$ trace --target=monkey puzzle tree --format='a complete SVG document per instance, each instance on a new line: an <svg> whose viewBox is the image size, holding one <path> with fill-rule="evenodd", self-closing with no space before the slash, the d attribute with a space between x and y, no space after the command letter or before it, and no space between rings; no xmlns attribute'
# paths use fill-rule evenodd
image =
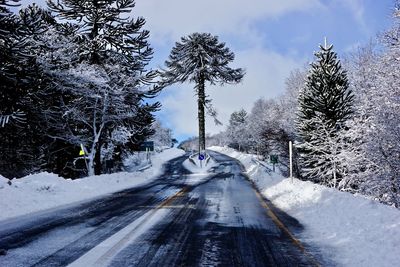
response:
<svg viewBox="0 0 400 267"><path fill-rule="evenodd" d="M235 59L235 54L228 49L224 43L219 42L218 37L214 36L209 33L194 33L186 37L181 37L181 42L177 42L170 53L169 59L165 62L166 70L161 70L162 82L162 86L166 86L175 83L193 82L196 84L195 89L198 99L199 144L199 153L205 150L205 107L211 116L216 117L216 113L210 104L210 99L207 99L205 93L205 86L206 82L213 84L232 84L239 83L242 79L244 75L244 70L240 68L234 69L227 65Z"/></svg>
<svg viewBox="0 0 400 267"><path fill-rule="evenodd" d="M316 61L311 63L311 67L304 87L301 91L298 98L299 108L297 122L298 134L302 140L298 145L300 152L300 160L304 177L311 180L330 186L336 187L342 175L339 169L338 162L338 155L343 147L345 146L345 142L341 143L338 134L346 121L353 113L354 95L350 89L347 77L347 73L342 67L337 55L333 50L332 44L328 46L325 41L325 46L320 46L320 51L315 53Z"/></svg>

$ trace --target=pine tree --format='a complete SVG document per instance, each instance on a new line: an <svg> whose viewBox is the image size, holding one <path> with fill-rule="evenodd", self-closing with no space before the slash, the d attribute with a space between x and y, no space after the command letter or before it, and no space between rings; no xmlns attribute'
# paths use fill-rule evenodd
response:
<svg viewBox="0 0 400 267"><path fill-rule="evenodd" d="M205 150L205 107L210 115L216 118L216 113L210 103L211 100L206 98L205 89L206 82L213 84L218 83L222 85L226 83L234 84L239 83L244 75L244 70L240 68L234 69L228 66L234 59L234 53L229 50L224 43L220 43L217 36L213 36L208 33L194 33L186 37L181 37L181 42L177 42L173 48L168 59L165 63L167 69L162 71L162 75L163 79L161 87L176 83L193 82L196 84L195 89L198 99L199 146L199 154Z"/></svg>
<svg viewBox="0 0 400 267"><path fill-rule="evenodd" d="M297 125L298 133L301 139L298 147L300 151L300 160L302 167L303 176L308 179L328 185L336 186L340 178L340 172L335 160L340 152L340 148L332 149L332 140L336 140L336 136L338 132L343 126L344 122L351 116L354 96L349 87L346 71L342 69L341 62L337 59L337 55L333 50L333 45L328 46L320 46L320 51L315 53L316 61L311 64L311 68L307 77L305 86L301 91L299 97L299 109L297 121Z"/></svg>

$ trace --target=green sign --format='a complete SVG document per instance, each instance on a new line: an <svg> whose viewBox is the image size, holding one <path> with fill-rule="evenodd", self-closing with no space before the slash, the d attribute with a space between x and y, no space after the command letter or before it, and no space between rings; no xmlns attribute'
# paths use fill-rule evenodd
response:
<svg viewBox="0 0 400 267"><path fill-rule="evenodd" d="M140 151L154 151L154 142L152 141L145 141L147 142L143 142L140 146Z"/></svg>
<svg viewBox="0 0 400 267"><path fill-rule="evenodd" d="M274 164L277 164L278 162L278 155L270 155L270 162Z"/></svg>

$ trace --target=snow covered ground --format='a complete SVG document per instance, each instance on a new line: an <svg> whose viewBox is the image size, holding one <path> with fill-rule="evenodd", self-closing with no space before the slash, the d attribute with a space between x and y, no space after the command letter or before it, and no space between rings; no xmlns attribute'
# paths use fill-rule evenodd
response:
<svg viewBox="0 0 400 267"><path fill-rule="evenodd" d="M0 175L0 221L9 218L33 212L89 199L146 183L156 178L162 171L162 165L167 161L173 158L183 155L184 151L176 148L172 148L156 154L152 158L152 167L149 168L142 172L123 172L89 177L75 180L65 179L54 174L50 173L42 173L30 175L19 179L13 179L10 186L8 180Z"/></svg>
<svg viewBox="0 0 400 267"><path fill-rule="evenodd" d="M305 228L298 238L304 242L318 246L326 257L335 261L335 265L344 266L399 266L400 258L400 210L379 203L361 196L355 195L296 179L291 180L282 176L278 173L269 174L265 169L254 161L256 155L243 154L229 148L213 147L208 149L223 153L239 160L245 167L250 178L256 183L263 195L273 202L276 206L298 220Z"/></svg>

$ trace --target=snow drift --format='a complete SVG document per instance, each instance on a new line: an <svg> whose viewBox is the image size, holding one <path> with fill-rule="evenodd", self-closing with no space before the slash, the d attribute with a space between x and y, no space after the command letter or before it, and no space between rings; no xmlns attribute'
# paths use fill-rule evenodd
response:
<svg viewBox="0 0 400 267"><path fill-rule="evenodd" d="M45 172L31 175L18 179L11 180L11 185L9 185L9 180L0 176L0 220L55 207L62 205L85 200L133 187L149 182L157 177L162 171L162 166L166 161L184 154L183 150L172 148L155 155L152 159L152 167L142 172L123 172L89 177L75 180L65 179L55 174Z"/></svg>
<svg viewBox="0 0 400 267"><path fill-rule="evenodd" d="M231 148L211 147L210 149L227 155L237 159L245 166L248 175L256 184L265 197L272 201L276 206L298 220L306 228L297 238L306 243L319 247L326 258L334 261L335 265L346 266L398 266L400 259L400 210L363 197L329 188L309 182L286 178L279 174L266 172L265 168L254 161L257 156L237 152Z"/></svg>

